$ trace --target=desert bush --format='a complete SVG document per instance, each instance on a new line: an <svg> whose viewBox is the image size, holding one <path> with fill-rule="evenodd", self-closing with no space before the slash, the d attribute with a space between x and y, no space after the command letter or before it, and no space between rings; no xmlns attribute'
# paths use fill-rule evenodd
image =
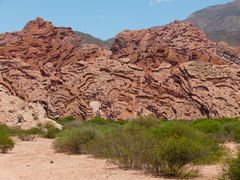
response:
<svg viewBox="0 0 240 180"><path fill-rule="evenodd" d="M111 133L104 136L100 136L85 146L85 151L96 156L106 158L112 162L117 164L124 169L129 168L141 168L141 159L144 159L146 154L148 154L147 151L151 150L155 144L155 140L151 134L144 129L137 131L133 131L126 129L119 128Z"/></svg>
<svg viewBox="0 0 240 180"><path fill-rule="evenodd" d="M148 128L152 127L156 127L161 121L157 118L153 116L149 116L151 115L147 116L141 116L134 119L132 119L127 123L133 126L134 124L138 126Z"/></svg>
<svg viewBox="0 0 240 180"><path fill-rule="evenodd" d="M4 124L0 124L0 135L10 135L11 134L11 130L8 126Z"/></svg>
<svg viewBox="0 0 240 180"><path fill-rule="evenodd" d="M64 130L60 133L59 133L53 144L54 149L58 152L71 153L76 154L80 154L82 151L82 146L95 138L96 134L96 133L93 129L87 128L73 128Z"/></svg>
<svg viewBox="0 0 240 180"><path fill-rule="evenodd" d="M181 121L177 122L165 122L161 123L160 127L150 129L156 139L160 140L155 149L156 153L154 156L149 155L151 158L147 165L148 170L154 174L161 175L159 174L170 176L181 176L189 174L185 169L185 166L190 163L195 163L199 164L216 162L220 160L224 152L222 148L215 141L215 140L210 138L203 133L198 131L184 122Z"/></svg>
<svg viewBox="0 0 240 180"><path fill-rule="evenodd" d="M15 144L13 140L11 139L9 135L5 134L0 134L0 150L2 153L6 153L11 150L12 150Z"/></svg>
<svg viewBox="0 0 240 180"><path fill-rule="evenodd" d="M27 139L31 140L34 137L42 135L44 133L42 129L43 128L39 128L35 127L30 129L22 129L18 127L14 127L10 129L10 132L11 136L16 136L20 139L24 141L24 139L27 140Z"/></svg>
<svg viewBox="0 0 240 180"><path fill-rule="evenodd" d="M205 119L204 120L200 120L196 121L193 123L193 127L194 127L201 131L202 132L206 133L207 134L215 134L219 133L223 131L221 124L221 123L215 120L211 120Z"/></svg>
<svg viewBox="0 0 240 180"><path fill-rule="evenodd" d="M54 120L58 123L64 127L71 127L72 123L73 123L77 120L72 116L68 116L63 118L57 119L52 119Z"/></svg>
<svg viewBox="0 0 240 180"><path fill-rule="evenodd" d="M83 127L88 128L86 127L90 128L94 128L97 133L100 134L108 134L122 126L125 122L121 121L107 120L103 118L99 117L95 117L91 119L90 120L83 123L78 127L82 128Z"/></svg>
<svg viewBox="0 0 240 180"><path fill-rule="evenodd" d="M239 143L240 143L240 127L235 128L232 132L232 134L233 140Z"/></svg>
<svg viewBox="0 0 240 180"><path fill-rule="evenodd" d="M174 138L184 137L201 140L207 137L201 132L195 129L188 124L182 121L169 121L167 122L163 122L158 126L150 128L149 131L151 131L156 138L161 138L159 139L167 138L176 137Z"/></svg>
<svg viewBox="0 0 240 180"><path fill-rule="evenodd" d="M236 158L229 160L227 162L223 168L223 174L221 178L219 179L226 180L240 180L240 152L239 152Z"/></svg>
<svg viewBox="0 0 240 180"><path fill-rule="evenodd" d="M36 137L36 135L24 133L20 133L19 135L18 133L18 138L22 141L33 141Z"/></svg>
<svg viewBox="0 0 240 180"><path fill-rule="evenodd" d="M192 164L198 164L218 162L223 155L224 151L216 140L209 135L209 133L219 133L217 122L211 126L207 132L203 131L201 132L202 125L195 126L195 124L191 122L179 121L162 121L152 117L140 117L127 122L108 121L99 117L97 117L89 121L83 123L78 127L66 129L59 134L58 135L54 142L54 147L57 152L76 153L82 153L91 154L98 157L105 158L112 162L117 164L121 167L126 169L131 168L142 169L152 174L159 176L186 178L193 174L193 170L187 169L187 165ZM221 124L225 124L220 122L221 132L223 128Z"/></svg>
<svg viewBox="0 0 240 180"><path fill-rule="evenodd" d="M195 141L185 137L174 139L176 138L168 138L161 141L157 144L156 144L155 148L150 151L148 151L149 153L145 155L145 160L141 162L144 167L148 172L157 176L161 176L185 178L189 178L193 176L197 175L195 170L191 169L187 169L186 167L189 163L193 163L194 161L202 158L202 154L200 153L202 150L202 145Z"/></svg>
<svg viewBox="0 0 240 180"><path fill-rule="evenodd" d="M161 139L168 138L172 138L176 139L181 138L185 138L189 139L190 143L192 141L199 145L198 147L199 147L198 151L201 158L196 158L194 162L195 163L211 163L220 161L222 156L225 154L224 150L217 142L214 138L210 137L202 132L199 131L189 125L189 124L182 121L178 121L178 122L163 122L159 128L152 128L151 130L156 137Z"/></svg>
<svg viewBox="0 0 240 180"><path fill-rule="evenodd" d="M40 135L44 133L42 128L35 127L27 130L21 130L28 134L35 135Z"/></svg>
<svg viewBox="0 0 240 180"><path fill-rule="evenodd" d="M159 176L161 175L173 177L180 177L193 174L191 172L186 170L185 166L190 163L204 163L217 161L221 156L221 149L216 142L195 129L181 122L177 123L172 123L165 123L161 126L153 127L155 126L143 126L135 123L131 123L117 129L110 134L104 135L96 138L85 146L85 152L96 155L96 156L106 158L124 168L134 168L143 169L152 174Z"/></svg>
<svg viewBox="0 0 240 180"><path fill-rule="evenodd" d="M211 119L213 120L207 119L203 119L195 121L192 124L193 127L197 129L211 137L214 138L220 142L233 141L240 142L240 121L236 118L221 118L217 119Z"/></svg>
<svg viewBox="0 0 240 180"><path fill-rule="evenodd" d="M61 130L57 128L51 123L47 123L43 125L43 130L44 134L43 132L42 137L52 139L56 137L56 136L60 131Z"/></svg>
<svg viewBox="0 0 240 180"><path fill-rule="evenodd" d="M19 127L11 127L11 128L5 125L0 125L0 135L11 136L15 136L19 138L20 140L25 141L29 141L33 140L37 136L43 135L43 133L44 133L42 128L37 127L29 129L22 129Z"/></svg>

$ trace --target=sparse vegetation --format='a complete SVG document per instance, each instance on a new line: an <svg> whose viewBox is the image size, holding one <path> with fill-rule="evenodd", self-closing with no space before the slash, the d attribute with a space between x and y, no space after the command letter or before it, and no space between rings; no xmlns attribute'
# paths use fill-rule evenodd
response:
<svg viewBox="0 0 240 180"><path fill-rule="evenodd" d="M2 135L1 133L0 138L0 150L2 153L6 153L11 150L12 150L15 144L13 140L7 135Z"/></svg>
<svg viewBox="0 0 240 180"><path fill-rule="evenodd" d="M36 127L29 129L22 129L18 127L11 127L11 128L7 126L2 124L2 126L0 123L0 135L5 134L5 135L18 137L20 140L25 141L31 141L35 139L37 137L41 137L48 138L52 139L56 137L56 134L60 132L61 130L57 128L52 124L50 123L46 123L46 124Z"/></svg>
<svg viewBox="0 0 240 180"><path fill-rule="evenodd" d="M224 180L240 180L240 152L239 150L237 157L229 160L227 162L223 168L223 174L221 178L219 179Z"/></svg>
<svg viewBox="0 0 240 180"><path fill-rule="evenodd" d="M0 125L0 150L2 153L6 153L11 150L12 150L15 144L13 140L10 137L10 128L9 128L5 125Z"/></svg>
<svg viewBox="0 0 240 180"><path fill-rule="evenodd" d="M95 131L91 129L87 128L70 128L72 129L63 130L58 136L53 145L54 145L56 151L59 152L73 153L78 154L82 152L82 146L89 142L90 141L95 138Z"/></svg>
<svg viewBox="0 0 240 180"><path fill-rule="evenodd" d="M61 130L57 128L51 123L45 123L47 124L43 125L42 129L43 127L43 130L42 137L52 139L56 137L56 136L60 131Z"/></svg>
<svg viewBox="0 0 240 180"><path fill-rule="evenodd" d="M76 121L76 119L72 116L68 116L60 119L56 119L52 118L51 119L56 121L58 123L64 127L70 127L72 123Z"/></svg>
<svg viewBox="0 0 240 180"><path fill-rule="evenodd" d="M239 118L221 118L217 119L202 119L195 121L193 121L192 126L202 132L221 142L231 141L240 142L240 121L237 119Z"/></svg>
<svg viewBox="0 0 240 180"><path fill-rule="evenodd" d="M150 117L140 117L136 119L122 122L104 119L99 117L93 118L92 120L79 124L75 127L67 128L58 135L54 143L54 147L58 152L73 153L80 153L91 154L97 157L105 158L112 162L117 164L121 167L127 169L131 168L142 169L154 175L172 177L187 178L196 175L196 170L188 167L191 163L195 165L220 162L225 154L224 148L220 144L220 142L231 140L237 140L233 135L232 130L240 128L240 122L236 119L203 120L191 121L165 121ZM238 131L233 131L237 134Z"/></svg>
<svg viewBox="0 0 240 180"><path fill-rule="evenodd" d="M127 121L121 121L107 120L100 117L96 117L88 121L84 122L76 121L73 117L68 117L61 120L55 120L63 125L63 130L56 129L53 125L48 123L40 127L24 130L17 128L10 128L4 125L0 125L0 139L1 141L0 148L2 152L6 152L10 150L15 146L10 136L15 136L24 141L28 141L32 140L37 136L41 136L47 138L56 138L53 144L54 149L58 152L73 154L90 154L96 157L104 158L116 164L125 169L131 168L144 170L149 173L158 176L176 177L186 179L197 175L197 171L193 167L197 165L221 162L226 152L220 143L231 141L239 142L240 138L240 122L237 118L229 119L224 118L211 120L205 119L201 119L194 121L168 121L160 120L149 115L148 117L141 117ZM230 175L238 172L235 166L238 162L238 158L228 162L224 172L224 176L231 179Z"/></svg>
<svg viewBox="0 0 240 180"><path fill-rule="evenodd" d="M25 141L30 141L34 140L37 136L41 136L44 133L42 129L40 128L33 128L26 130L19 128L11 128L10 131L11 136L15 136L19 138L20 140Z"/></svg>
<svg viewBox="0 0 240 180"><path fill-rule="evenodd" d="M18 135L18 138L22 141L33 141L36 137L36 135L34 135L30 134L22 133Z"/></svg>

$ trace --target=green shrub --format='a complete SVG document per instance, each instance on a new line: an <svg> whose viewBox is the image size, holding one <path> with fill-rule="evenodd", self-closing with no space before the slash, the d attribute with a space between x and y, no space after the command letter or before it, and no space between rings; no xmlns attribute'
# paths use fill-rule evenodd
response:
<svg viewBox="0 0 240 180"><path fill-rule="evenodd" d="M6 153L11 150L12 150L15 144L13 140L7 135L5 134L1 134L0 137L0 150L2 153Z"/></svg>
<svg viewBox="0 0 240 180"><path fill-rule="evenodd" d="M193 127L194 127L201 131L202 132L206 133L207 134L216 134L221 132L222 130L222 128L221 123L215 120L211 120L205 119L207 120L199 120L193 123Z"/></svg>
<svg viewBox="0 0 240 180"><path fill-rule="evenodd" d="M44 133L42 128L39 128L35 127L27 130L21 130L24 132L28 134L35 135L40 135Z"/></svg>
<svg viewBox="0 0 240 180"><path fill-rule="evenodd" d="M11 130L8 126L4 124L0 124L0 135L10 135L11 134Z"/></svg>
<svg viewBox="0 0 240 180"><path fill-rule="evenodd" d="M230 180L240 180L240 152L239 152L237 157L228 161L226 164L223 169L223 176L219 179Z"/></svg>
<svg viewBox="0 0 240 180"><path fill-rule="evenodd" d="M33 128L25 130L20 128L14 127L15 128L11 128L11 136L17 136L20 140L25 141L30 141L34 139L35 139L36 136L41 135L44 133L42 129L40 128Z"/></svg>
<svg viewBox="0 0 240 180"><path fill-rule="evenodd" d="M68 127L69 126L74 122L76 121L74 117L72 116L69 116L65 117L61 119L57 119L57 121L55 118L55 121L64 127Z"/></svg>
<svg viewBox="0 0 240 180"><path fill-rule="evenodd" d="M214 138L220 142L233 141L240 142L240 121L236 118L220 118L218 119L212 119L214 120L205 119L194 121L192 124L193 127L197 129L211 137Z"/></svg>
<svg viewBox="0 0 240 180"><path fill-rule="evenodd" d="M181 122L172 122L170 123L164 122L161 127L147 126L152 128L147 128L135 123L130 123L107 135L100 136L89 143L85 146L85 151L96 156L106 158L124 168L134 168L143 169L154 175L160 176L181 177L191 175L192 171L185 170L185 166L190 163L205 163L218 161L222 155L221 149L215 141L193 128Z"/></svg>
<svg viewBox="0 0 240 180"><path fill-rule="evenodd" d="M43 126L43 130L45 130L43 134L41 135L45 138L47 138L52 139L56 137L56 136L60 131L61 130L57 128L51 123L47 123Z"/></svg>
<svg viewBox="0 0 240 180"><path fill-rule="evenodd" d="M153 116L141 116L134 119L131 119L129 123L127 124L134 125L134 124L141 127L149 128L152 127L156 127L160 122L161 121L157 118Z"/></svg>
<svg viewBox="0 0 240 180"><path fill-rule="evenodd" d="M193 171L187 168L189 164L198 164L218 162L221 158L224 152L217 141L208 134L211 133L222 133L223 131L218 131L215 125L209 128L208 132L201 132L196 126L195 128L193 122L179 121L161 121L155 118L149 117L140 117L128 122L119 122L107 120L97 117L89 121L83 123L79 126L75 128L68 128L61 132L54 141L54 147L58 152L75 153L83 153L95 155L95 156L108 159L108 160L117 164L124 169L131 168L141 169L158 176L162 176L185 178L193 175ZM221 129L222 130L222 126L226 124L225 121L220 123Z"/></svg>
<svg viewBox="0 0 240 180"><path fill-rule="evenodd" d="M148 151L149 153L145 155L145 159L142 163L147 171L152 174L159 176L176 177L183 178L188 178L197 175L195 170L190 169L186 169L185 166L197 160L202 158L203 155L200 153L203 149L201 145L201 144L190 139L185 137L174 139L176 138L168 138L158 143L155 147L155 148L150 151Z"/></svg>
<svg viewBox="0 0 240 180"><path fill-rule="evenodd" d="M82 146L84 145L95 138L96 134L96 133L93 129L85 128L73 128L64 130L60 133L59 133L56 139L53 144L54 147L57 152L71 153L76 154L82 153Z"/></svg>
<svg viewBox="0 0 240 180"><path fill-rule="evenodd" d="M199 164L216 162L220 160L224 152L222 148L212 139L208 137L203 133L198 131L184 122L180 121L178 122L165 122L161 123L160 127L156 127L149 129L153 134L159 141L156 148L155 147L156 154L147 156L152 157L148 163L148 169L151 173L159 175L173 176L177 176L190 175L189 172L184 169L185 165L191 163L195 163Z"/></svg>
<svg viewBox="0 0 240 180"><path fill-rule="evenodd" d="M96 156L106 158L113 162L117 164L121 167L126 169L127 168L141 168L141 160L144 159L146 154L148 154L147 151L151 151L153 147L155 144L155 140L151 134L145 130L143 129L139 131L134 131L134 132L128 129L119 129L116 131L114 131L110 134L103 136L101 136L97 138L90 143L85 147L86 152L96 155Z"/></svg>
<svg viewBox="0 0 240 180"><path fill-rule="evenodd" d="M108 120L105 119L100 117L96 117L92 119L81 124L80 128L84 127L93 128L99 133L102 134L108 134L122 126L125 122L120 121Z"/></svg>
<svg viewBox="0 0 240 180"><path fill-rule="evenodd" d="M199 131L184 122L180 121L182 122L167 122L162 125L160 129L159 127L158 129L159 130L154 132L158 132L158 138L188 138L190 142L194 142L194 143L199 145L199 149L198 149L200 156L198 156L200 157L195 159L194 163L211 163L220 161L222 156L225 154L224 150L217 142L214 138L208 136L202 132Z"/></svg>
<svg viewBox="0 0 240 180"><path fill-rule="evenodd" d="M223 126L224 141L238 141L237 132L240 127L240 126L238 122L228 122L230 123L225 123Z"/></svg>
<svg viewBox="0 0 240 180"><path fill-rule="evenodd" d="M240 127L236 128L235 128L232 133L232 134L234 141L238 142L239 144L240 142Z"/></svg>
<svg viewBox="0 0 240 180"><path fill-rule="evenodd" d="M149 130L151 131L156 138L160 138L161 139L166 138L170 138L175 137L173 138L186 137L192 139L202 140L207 138L203 133L195 129L184 122L182 121L172 121L168 122L162 122L160 125L160 126L150 128Z"/></svg>

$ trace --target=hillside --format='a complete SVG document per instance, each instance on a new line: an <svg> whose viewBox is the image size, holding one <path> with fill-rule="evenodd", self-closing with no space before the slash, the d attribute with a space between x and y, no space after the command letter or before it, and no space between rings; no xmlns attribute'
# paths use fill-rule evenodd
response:
<svg viewBox="0 0 240 180"><path fill-rule="evenodd" d="M214 6L209 7L202 10L200 10L192 14L188 19L190 21L195 24L207 33L207 35L211 40L218 41L222 41L226 42L230 45L235 46L239 46L240 44L240 1L238 0L233 1L235 2L231 2L226 4Z"/></svg>
<svg viewBox="0 0 240 180"><path fill-rule="evenodd" d="M177 21L163 27L134 31L125 31L118 34L110 50L87 44L69 28L62 28L56 27L50 22L38 18L26 24L22 31L0 35L0 83L8 93L19 97L26 102L40 103L46 111L48 116L60 117L72 115L80 119L87 119L97 115L112 119L126 119L141 115L147 115L152 114L162 119L195 119L205 117L212 118L225 116L230 117L240 116L240 85L239 67L240 59L239 54L236 49L208 40L203 32L190 23Z"/></svg>
<svg viewBox="0 0 240 180"><path fill-rule="evenodd" d="M108 41L104 41L89 34L81 32L75 31L74 31L79 37L80 35L80 39L81 38L83 43L86 44L95 44L99 46L99 47L110 48L110 43L109 45Z"/></svg>

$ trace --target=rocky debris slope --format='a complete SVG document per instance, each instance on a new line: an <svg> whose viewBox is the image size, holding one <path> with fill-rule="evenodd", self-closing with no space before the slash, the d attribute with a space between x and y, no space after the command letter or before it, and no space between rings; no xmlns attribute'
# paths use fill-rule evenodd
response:
<svg viewBox="0 0 240 180"><path fill-rule="evenodd" d="M47 118L46 112L41 105L42 104L36 103L28 103L22 100L16 96L9 95L5 88L1 84L0 89L0 123L4 123L8 125L9 126L20 127L24 129L29 129L34 127L43 125L47 123L51 123L53 125L58 128L62 127L55 122Z"/></svg>
<svg viewBox="0 0 240 180"><path fill-rule="evenodd" d="M125 119L137 116L153 114L163 119L193 119L205 117L240 116L240 85L239 54L237 50L226 45L212 42L206 39L202 32L189 23L185 22L176 22L161 28L138 31L126 31L117 35L111 51L92 45L83 45L80 40L72 42L74 34L71 29L57 28L41 19L29 23L22 32L8 33L0 37L0 83L10 95L17 96L26 102L40 103L50 116L61 116L74 115L79 118L84 119L99 115L109 118ZM12 39L22 37L16 44ZM37 52L29 51L33 46Z"/></svg>
<svg viewBox="0 0 240 180"><path fill-rule="evenodd" d="M233 1L225 4L208 7L204 9L198 11L192 14L188 19L190 21L195 24L200 28L205 31L209 38L216 41L222 41L226 42L230 45L235 46L239 46L240 44L240 30L239 32L240 26L240 2L239 0L235 0Z"/></svg>

